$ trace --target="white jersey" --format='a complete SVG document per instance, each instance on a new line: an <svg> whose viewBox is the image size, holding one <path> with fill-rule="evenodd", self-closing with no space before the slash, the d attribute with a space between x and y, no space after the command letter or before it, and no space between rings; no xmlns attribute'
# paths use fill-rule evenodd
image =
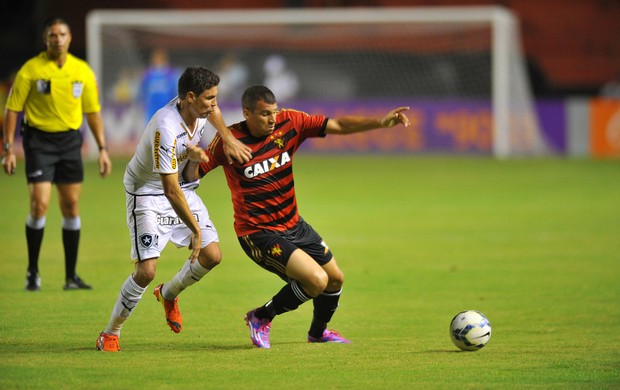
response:
<svg viewBox="0 0 620 390"><path fill-rule="evenodd" d="M184 122L177 108L178 98L175 98L155 113L146 127L143 135L136 148L135 154L127 165L124 176L124 182L125 190L131 194L139 194L160 195L164 193L160 174L178 173L181 187L185 189L196 188L199 181L189 183L183 181L182 172L188 161L187 146L192 145L198 145L206 127L207 120L203 118L198 118L193 129L188 128Z"/></svg>

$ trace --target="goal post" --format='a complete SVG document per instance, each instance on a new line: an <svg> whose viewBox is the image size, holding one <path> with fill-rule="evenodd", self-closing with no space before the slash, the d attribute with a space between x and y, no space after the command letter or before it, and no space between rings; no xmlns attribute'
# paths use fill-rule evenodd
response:
<svg viewBox="0 0 620 390"><path fill-rule="evenodd" d="M463 107L476 111L453 120L462 122L489 115L488 136L482 119L476 125L462 125L457 129L443 129L435 124L442 121L424 116L423 134L428 150L420 146L422 152L444 152L441 139L449 133L459 139L467 136L468 127L474 126L481 135L474 146L447 147L467 153L483 152L488 147L489 153L501 158L525 155L541 155L549 152L535 114L525 59L521 47L518 19L508 9L497 6L471 6L467 7L443 7L205 10L94 10L87 15L87 58L97 75L106 104L124 112L139 103L136 86L139 73L147 66L149 52L156 47L163 47L169 51L179 67L200 64L216 70L231 52L244 68L246 86L264 83L269 57L275 54L295 73L297 89L286 101L306 107L322 107L319 101L336 102L330 107L356 107L356 103L368 107L374 102L399 102L428 111L439 110L443 107ZM133 96L123 101L113 91L127 72L133 77ZM231 92L229 101L222 91L233 83L222 73L220 105L235 105L239 96ZM282 77L285 65L275 61ZM138 119L124 121L138 126Z"/></svg>

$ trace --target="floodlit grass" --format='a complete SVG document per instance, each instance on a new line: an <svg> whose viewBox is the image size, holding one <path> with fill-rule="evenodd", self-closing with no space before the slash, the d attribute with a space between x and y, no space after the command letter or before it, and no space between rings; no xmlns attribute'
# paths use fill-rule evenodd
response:
<svg viewBox="0 0 620 390"><path fill-rule="evenodd" d="M166 326L161 307L152 296L152 287L172 277L188 253L170 246L163 254L156 279L124 327L119 355L95 352L95 339L107 322L121 284L131 272L122 180L125 161L116 159L113 176L101 181L92 162L88 164L82 199L82 239L78 272L95 290L62 292L64 269L59 212L55 193L48 216L40 264L43 290L35 294L22 290L27 266L24 225L28 205L22 160L16 177L0 176L2 194L0 284L2 318L0 325L0 388L56 389L73 388L316 388L515 388L619 388L620 379L620 162L554 159L497 161L492 159L391 156L307 156L296 156L297 193L301 215L320 232L334 253L346 280L340 307L331 325L353 341L350 345L311 345L304 342L311 315L311 303L273 320L271 351L252 347L243 319L244 312L267 301L282 286L279 279L256 266L240 249L232 229L232 207L223 175L220 170L207 176L199 190L219 231L224 258L221 265L179 297L185 325L182 334L173 334ZM494 332L489 344L478 352L459 352L451 343L447 330L453 314L466 309L480 310L489 318Z"/></svg>

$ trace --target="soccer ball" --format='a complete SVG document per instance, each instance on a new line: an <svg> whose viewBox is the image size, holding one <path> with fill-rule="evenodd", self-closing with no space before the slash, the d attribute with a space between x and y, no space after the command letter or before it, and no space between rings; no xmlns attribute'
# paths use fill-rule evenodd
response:
<svg viewBox="0 0 620 390"><path fill-rule="evenodd" d="M480 349L487 344L491 337L491 326L489 321L481 312L472 310L463 311L455 315L450 324L450 336L453 343L460 349L464 351L475 351Z"/></svg>

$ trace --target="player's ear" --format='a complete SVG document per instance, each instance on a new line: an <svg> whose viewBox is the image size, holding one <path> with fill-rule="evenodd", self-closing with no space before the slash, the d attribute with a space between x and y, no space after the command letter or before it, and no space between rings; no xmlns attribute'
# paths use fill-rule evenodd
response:
<svg viewBox="0 0 620 390"><path fill-rule="evenodd" d="M191 91L189 91L186 96L186 100L191 104L194 100L195 98L195 94Z"/></svg>
<svg viewBox="0 0 620 390"><path fill-rule="evenodd" d="M250 115L250 111L247 108L243 108L243 115L246 120L248 119Z"/></svg>

